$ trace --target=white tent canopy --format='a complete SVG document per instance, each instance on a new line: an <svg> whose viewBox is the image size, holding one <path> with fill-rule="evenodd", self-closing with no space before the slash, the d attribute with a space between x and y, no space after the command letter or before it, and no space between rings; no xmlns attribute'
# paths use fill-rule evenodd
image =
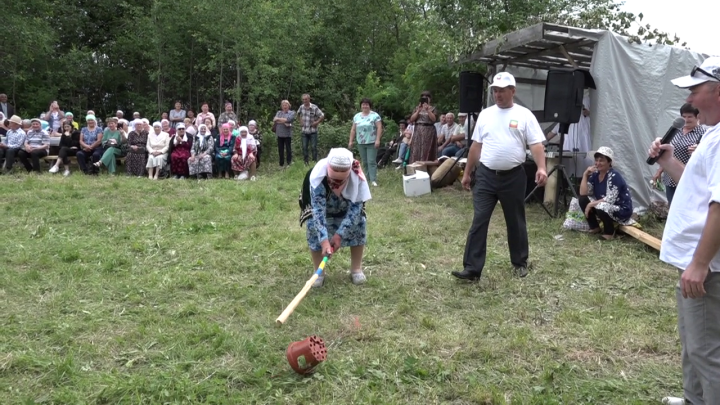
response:
<svg viewBox="0 0 720 405"><path fill-rule="evenodd" d="M628 39L609 31L580 29L541 23L510 34L486 44L478 51L459 62L479 61L489 64L489 75L505 70L514 74L518 78L517 101L539 114L544 108L544 79L549 68L580 68L589 70L598 89L590 90L592 150L602 146L611 147L615 154L614 167L622 173L630 188L635 209L641 211L647 208L653 200L665 200L665 195L650 189L649 181L658 167L646 165L647 150L652 140L664 134L678 116L680 107L684 104L689 92L671 85L671 79L689 74L693 67L700 64L708 56L688 50L666 45L629 43Z"/></svg>

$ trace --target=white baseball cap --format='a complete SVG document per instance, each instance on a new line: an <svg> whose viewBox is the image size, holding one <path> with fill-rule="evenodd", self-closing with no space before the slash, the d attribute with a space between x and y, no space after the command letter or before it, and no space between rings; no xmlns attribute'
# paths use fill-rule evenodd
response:
<svg viewBox="0 0 720 405"><path fill-rule="evenodd" d="M495 87L504 88L509 86L516 87L516 82L514 76L507 72L501 72L496 74L490 87Z"/></svg>
<svg viewBox="0 0 720 405"><path fill-rule="evenodd" d="M677 78L671 81L673 85L682 88L688 88L710 81L720 82L720 57L710 57L703 61L703 62L699 68L697 66L693 68L690 75Z"/></svg>

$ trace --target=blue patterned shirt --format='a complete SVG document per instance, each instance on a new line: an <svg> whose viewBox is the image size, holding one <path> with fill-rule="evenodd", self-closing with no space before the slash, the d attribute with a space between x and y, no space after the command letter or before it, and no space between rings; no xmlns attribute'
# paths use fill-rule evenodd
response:
<svg viewBox="0 0 720 405"><path fill-rule="evenodd" d="M6 143L6 147L13 149L20 149L24 147L26 137L26 133L20 128L16 130L8 130L6 136L7 136Z"/></svg>
<svg viewBox="0 0 720 405"><path fill-rule="evenodd" d="M102 139L103 134L103 130L97 125L94 130L90 131L88 127L83 127L81 131L83 141L86 145L90 146L95 143L98 139Z"/></svg>

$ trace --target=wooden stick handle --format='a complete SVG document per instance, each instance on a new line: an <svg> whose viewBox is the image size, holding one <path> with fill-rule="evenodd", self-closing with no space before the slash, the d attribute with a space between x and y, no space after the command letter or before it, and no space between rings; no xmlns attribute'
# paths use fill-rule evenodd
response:
<svg viewBox="0 0 720 405"><path fill-rule="evenodd" d="M293 312L312 287L313 284L322 273L322 272L328 259L326 255L317 270L305 284L301 291L300 291L290 303L276 320L276 324L280 325L284 324L288 318Z"/></svg>

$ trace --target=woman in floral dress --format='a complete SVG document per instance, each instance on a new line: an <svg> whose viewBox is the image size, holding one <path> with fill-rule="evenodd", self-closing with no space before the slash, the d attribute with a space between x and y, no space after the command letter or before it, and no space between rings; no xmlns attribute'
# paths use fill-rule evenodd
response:
<svg viewBox="0 0 720 405"><path fill-rule="evenodd" d="M336 148L331 150L327 158L321 160L306 174L299 203L301 208L300 225L307 221L307 239L315 269L317 269L324 256L329 256L343 247L350 247L351 255L351 265L350 273L353 284L362 284L367 280L362 270L362 262L364 247L366 243L366 218L364 204L371 198L370 191L359 161L355 160L351 151L343 148ZM312 286L321 287L324 283L324 272Z"/></svg>
<svg viewBox="0 0 720 405"><path fill-rule="evenodd" d="M602 232L602 237L607 240L613 239L615 231L614 222L624 225L630 225L635 222L631 217L633 213L632 200L627 184L619 172L612 168L612 163L614 156L612 149L605 147L601 147L594 153L595 165L590 167L584 172L580 187L580 196L579 203L581 208L585 213L590 229L590 233L598 234ZM597 219L603 221L603 228L601 229Z"/></svg>
<svg viewBox="0 0 720 405"><path fill-rule="evenodd" d="M212 156L214 152L214 138L204 123L199 126L199 131L192 143L191 156L188 161L189 172L190 176L197 176L198 179L212 177Z"/></svg>
<svg viewBox="0 0 720 405"><path fill-rule="evenodd" d="M174 175L174 179L183 179L189 176L188 160L191 155L190 149L191 150L193 139L185 133L185 128L184 124L178 124L176 128L177 133L172 138L171 144L173 145L173 149L170 155L171 165L171 171Z"/></svg>
<svg viewBox="0 0 720 405"><path fill-rule="evenodd" d="M231 161L232 163L232 170L235 172L237 180L244 180L249 177L251 181L255 181L256 161L256 146L254 137L248 133L249 131L247 127L241 126L239 129L239 136L235 139L234 154Z"/></svg>
<svg viewBox="0 0 720 405"><path fill-rule="evenodd" d="M437 134L435 124L437 120L437 111L435 107L430 104L432 100L430 91L424 91L421 95L421 101L414 111L410 120L414 125L414 132L410 141L411 153L410 163L418 161L433 161L437 160Z"/></svg>
<svg viewBox="0 0 720 405"><path fill-rule="evenodd" d="M148 132L147 124L142 120L138 119L133 121L132 125L134 126L135 130L128 135L128 152L125 158L125 163L127 175L140 177L145 174L145 168L147 160L146 151Z"/></svg>

